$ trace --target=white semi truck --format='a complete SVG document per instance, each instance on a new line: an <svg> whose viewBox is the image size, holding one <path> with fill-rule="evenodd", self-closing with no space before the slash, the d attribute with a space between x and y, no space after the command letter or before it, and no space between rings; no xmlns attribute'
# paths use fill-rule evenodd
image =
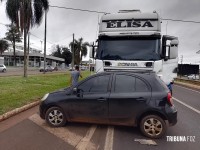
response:
<svg viewBox="0 0 200 150"><path fill-rule="evenodd" d="M179 38L167 35L162 35L161 30L161 25L162 21L157 12L149 13L143 13L133 10L135 11L119 11L119 13L113 14L104 14L101 19L99 27L99 33L97 43L97 49L93 48L90 53L90 57L95 58L95 69L96 73L109 70L148 70L155 71L162 79L168 86L171 91L171 84L173 80L177 75L178 57L178 39Z"/></svg>

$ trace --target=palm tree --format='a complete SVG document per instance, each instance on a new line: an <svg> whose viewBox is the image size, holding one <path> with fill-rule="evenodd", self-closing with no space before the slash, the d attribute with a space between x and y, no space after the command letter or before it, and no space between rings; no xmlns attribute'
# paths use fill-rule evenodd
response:
<svg viewBox="0 0 200 150"><path fill-rule="evenodd" d="M21 42L21 35L17 28L14 24L10 24L12 25L8 25L8 32L6 32L6 38L4 38L10 41L11 41L13 48L14 62L14 66L16 66L16 59L15 44L17 42Z"/></svg>
<svg viewBox="0 0 200 150"><path fill-rule="evenodd" d="M0 54L1 56L3 52L8 49L9 45L7 41L2 39L0 41Z"/></svg>
<svg viewBox="0 0 200 150"><path fill-rule="evenodd" d="M29 29L35 25L40 25L44 11L47 11L49 7L49 3L48 0L7 0L6 7L6 12L8 16L12 23L15 23L18 29L20 29L21 33L24 33L24 77L27 77L27 35L29 31Z"/></svg>
<svg viewBox="0 0 200 150"><path fill-rule="evenodd" d="M77 65L79 65L82 60L82 57L87 55L87 46L89 46L89 43L87 42L83 42L83 38L82 37L77 40L75 38L74 43L74 63ZM69 46L72 48L73 48L73 42L71 42Z"/></svg>

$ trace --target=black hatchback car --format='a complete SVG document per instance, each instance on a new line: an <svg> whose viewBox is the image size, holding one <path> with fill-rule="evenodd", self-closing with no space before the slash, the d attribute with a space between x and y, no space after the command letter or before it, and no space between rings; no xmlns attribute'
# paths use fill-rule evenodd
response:
<svg viewBox="0 0 200 150"><path fill-rule="evenodd" d="M173 104L171 95L169 90L156 74L152 72L118 72L105 72L93 75L78 83L78 85L47 94L42 98L40 106L40 114L41 118L46 120L49 125L55 127L59 127L64 125L68 122L81 122L98 123L131 126L138 126L144 135L151 138L159 138L165 134L166 130L169 125L175 125L177 121L177 111Z"/></svg>

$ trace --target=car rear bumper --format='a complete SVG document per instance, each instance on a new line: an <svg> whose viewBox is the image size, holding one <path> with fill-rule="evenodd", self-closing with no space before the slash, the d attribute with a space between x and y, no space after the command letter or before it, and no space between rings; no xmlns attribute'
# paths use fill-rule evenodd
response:
<svg viewBox="0 0 200 150"><path fill-rule="evenodd" d="M174 113L169 115L169 119L168 120L169 122L169 126L172 126L176 124L177 122L177 112Z"/></svg>
<svg viewBox="0 0 200 150"><path fill-rule="evenodd" d="M169 125L170 126L172 126L176 124L177 122L177 111L175 107L173 106L169 108L171 109L170 110L169 109L167 113L167 117Z"/></svg>

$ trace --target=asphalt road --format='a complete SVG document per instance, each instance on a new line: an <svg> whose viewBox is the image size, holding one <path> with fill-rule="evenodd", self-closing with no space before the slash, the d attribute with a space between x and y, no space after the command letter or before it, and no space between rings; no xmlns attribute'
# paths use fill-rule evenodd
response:
<svg viewBox="0 0 200 150"><path fill-rule="evenodd" d="M40 119L37 113L37 107L31 110L29 110L13 117L5 121L0 123L0 150L45 150L43 149L54 150L56 149L61 150L71 150L75 149L82 150L97 150L131 150L135 149L140 150L161 150L159 149L166 150L199 150L200 148L200 92L176 85L174 85L174 90L173 95L174 99L174 103L178 110L178 123L174 126L169 128L166 134L163 138L154 140L157 144L157 146L149 145L143 145L136 141L136 139L148 139L141 135L141 134L137 128L114 126L98 125L92 124L72 123L68 123L66 127L60 128L50 128L44 121ZM181 139L186 138L186 141L177 141Z"/></svg>

